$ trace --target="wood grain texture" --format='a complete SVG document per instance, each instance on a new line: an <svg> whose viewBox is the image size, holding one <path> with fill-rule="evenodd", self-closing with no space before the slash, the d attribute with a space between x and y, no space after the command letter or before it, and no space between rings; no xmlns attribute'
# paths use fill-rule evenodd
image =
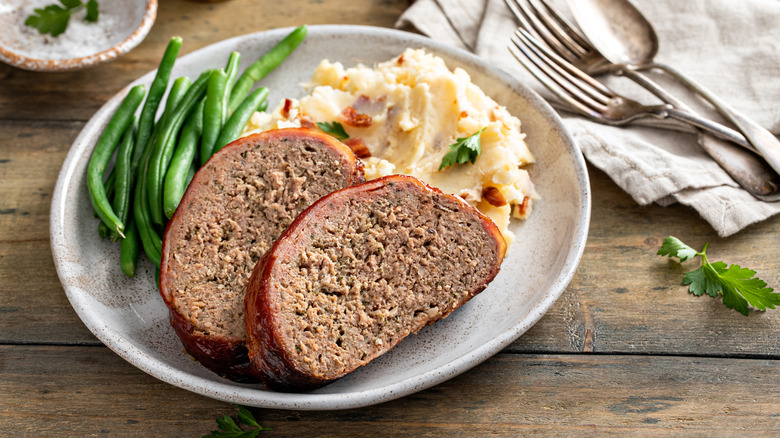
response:
<svg viewBox="0 0 780 438"><path fill-rule="evenodd" d="M780 420L776 402L780 394L780 368L776 361L745 359L643 357L602 355L539 355L499 354L485 363L445 383L399 400L365 408L327 412L304 412L251 409L263 426L275 428L260 436L279 437L329 436L338 437L395 436L464 437L539 435L578 436L585 434L624 436L630 434L687 433L699 436L769 436L780 433ZM19 430L35 436L202 436L215 427L214 419L221 414L236 415L233 406L184 391L151 378L102 347L36 347L0 346L0 365L4 377L0 382L0 435L8 436Z"/></svg>
<svg viewBox="0 0 780 438"><path fill-rule="evenodd" d="M0 242L48 241L50 204L55 182L60 168L70 146L83 126L83 123L66 122L34 123L0 120L0 182Z"/></svg>
<svg viewBox="0 0 780 438"><path fill-rule="evenodd" d="M718 299L692 296L681 283L682 275L697 265L683 266L655 255L665 234L676 234L695 246L710 240L710 254L730 262L752 267L771 285L780 285L780 266L774 249L780 246L780 224L775 218L755 226L761 244L738 237L722 240L686 207L631 206L629 198L623 208L598 206L599 197L617 199L626 196L602 173L591 168L591 179L594 186L594 216L585 252L578 271L562 296L546 315L522 337L508 347L507 352L556 352L641 353L780 358L780 343L776 342L780 327L780 311L754 312L747 318L723 306ZM48 242L48 210L58 166L39 166L40 157L31 157L20 149L10 156L15 166L0 162L0 173L7 164L6 183L0 187L1 208L9 212L0 216L0 234L6 233L0 243L0 261L12 259L15 263L0 271L0 325L0 341L32 343L97 343L68 304L54 269ZM610 238L617 224L630 222L632 217L655 216L652 222L636 229L635 236ZM49 150L61 164L64 154ZM63 135L75 136L71 124ZM45 315L39 314L42 308L48 309ZM636 215L640 209L645 216Z"/></svg>
<svg viewBox="0 0 780 438"><path fill-rule="evenodd" d="M0 343L77 343L100 344L78 318L67 300L55 270L49 242L49 215L51 199L57 175L70 146L84 123L63 121L28 123L17 121L0 121L0 182L0 283Z"/></svg>
<svg viewBox="0 0 780 438"><path fill-rule="evenodd" d="M589 166L593 194L592 217L586 250L575 276L559 301L528 333L510 346L508 350L521 352L592 351L602 353L646 353L721 356L762 356L780 358L780 344L776 340L780 330L780 311L752 311L749 318L725 307L720 298L694 297L681 282L683 274L698 267L698 261L689 261L682 265L656 254L666 236L674 235L700 250L705 242L710 242L708 254L712 261L721 260L753 269L772 287L780 288L780 217L771 218L727 239L722 239L690 208L680 205L667 207L638 205L602 172Z"/></svg>
<svg viewBox="0 0 780 438"><path fill-rule="evenodd" d="M121 59L86 70L71 72L45 73L24 71L0 63L0 112L2 119L19 120L87 120L112 96L131 81L156 68L169 39L176 34L183 37L182 55L225 39L249 33L304 24L336 24L369 25L391 27L410 2L406 0L346 1L301 0L294 3L264 0L233 0L217 3L201 3L183 0L165 0L159 2L157 20L145 40Z"/></svg>
<svg viewBox="0 0 780 438"><path fill-rule="evenodd" d="M681 266L655 254L666 235L675 235L697 248L710 241L709 256L752 268L773 287L780 287L780 217L772 218L723 240L687 206L639 206L602 172L590 167L593 204L591 228L581 265L562 297L536 325L501 353L469 372L428 390L378 406L334 412L254 411L262 423L275 429L260 436L430 436L434 437L631 435L780 436L780 341L780 310L753 313L746 318L710 297L693 297L681 283L682 274L699 266L694 261ZM0 388L0 436L201 436L214 428L217 415L236 413L232 405L202 397L149 377L106 348L84 326L68 302L56 274L49 245L49 209L55 181L68 149L88 119L113 95L131 81L155 68L171 35L184 37L183 54L232 36L279 27L331 23L392 26L410 0L303 0L295 3L263 0L233 0L217 3L161 0L157 21L144 42L120 59L85 71L65 73L34 73L0 65Z"/></svg>

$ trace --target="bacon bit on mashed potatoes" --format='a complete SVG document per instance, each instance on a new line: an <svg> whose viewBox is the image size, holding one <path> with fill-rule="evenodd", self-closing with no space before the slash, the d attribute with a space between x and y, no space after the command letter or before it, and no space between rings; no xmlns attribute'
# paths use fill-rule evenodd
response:
<svg viewBox="0 0 780 438"><path fill-rule="evenodd" d="M514 238L508 228L510 217L525 219L530 214L533 200L539 198L524 166L534 161L520 130L520 121L471 82L469 75L462 69L449 70L442 59L419 49L407 49L403 54L374 68L361 65L346 69L340 63L323 60L314 72L310 87L310 94L298 100L286 99L270 113L255 113L244 133L294 126L316 126L317 122L340 123L350 138L346 143L359 150L364 162L367 180L397 173L412 175L445 192L458 195L492 219L500 227L509 244ZM480 136L482 151L474 164L458 164L438 170L444 156L457 138L467 137L486 127Z"/></svg>

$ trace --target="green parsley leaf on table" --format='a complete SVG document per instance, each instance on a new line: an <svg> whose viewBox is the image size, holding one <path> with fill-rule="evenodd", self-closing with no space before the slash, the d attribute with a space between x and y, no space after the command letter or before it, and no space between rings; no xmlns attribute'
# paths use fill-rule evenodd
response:
<svg viewBox="0 0 780 438"><path fill-rule="evenodd" d="M689 292L698 297L704 294L714 297L722 296L724 305L741 313L747 317L749 313L748 304L757 309L764 311L768 308L775 309L775 306L780 306L780 293L773 293L774 289L767 287L767 283L755 276L755 271L733 264L727 267L726 263L719 261L711 264L706 254L708 243L704 244L702 251L697 251L673 236L667 236L657 255L666 255L670 258L677 257L681 263L697 256L701 257L702 265L697 269L683 275L683 284L689 285Z"/></svg>
<svg viewBox="0 0 780 438"><path fill-rule="evenodd" d="M238 409L237 422L231 417L227 415L223 415L216 420L219 430L212 431L209 435L202 436L205 438L213 437L225 438L254 438L262 431L273 429L260 426L251 412L246 408L240 405L236 405ZM245 430L240 427L241 424L254 428Z"/></svg>
<svg viewBox="0 0 780 438"><path fill-rule="evenodd" d="M93 22L91 23L97 22L99 14L98 5L97 0L89 0L86 5L87 11L85 18L86 22Z"/></svg>
<svg viewBox="0 0 780 438"><path fill-rule="evenodd" d="M86 22L97 22L99 14L97 0L89 0L85 3L79 0L59 0L60 4L52 4L44 7L35 9L33 14L27 17L24 24L36 28L42 34L50 34L55 37L63 33L67 28L71 15L86 6L87 12L85 18Z"/></svg>
<svg viewBox="0 0 780 438"><path fill-rule="evenodd" d="M481 153L481 146L480 135L486 128L484 127L468 137L458 138L455 144L449 145L450 151L443 158L438 171L440 171L444 168L458 163L463 164L469 162L473 164L476 160L477 156Z"/></svg>
<svg viewBox="0 0 780 438"><path fill-rule="evenodd" d="M345 140L349 138L349 136L344 129L342 125L338 122L326 123L328 122L317 122L317 126L324 132L334 137L339 140Z"/></svg>

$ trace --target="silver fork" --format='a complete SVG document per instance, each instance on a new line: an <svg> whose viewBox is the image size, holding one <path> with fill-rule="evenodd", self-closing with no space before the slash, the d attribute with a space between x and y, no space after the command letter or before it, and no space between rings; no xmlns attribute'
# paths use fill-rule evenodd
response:
<svg viewBox="0 0 780 438"><path fill-rule="evenodd" d="M618 94L555 53L538 41L525 30L526 29L518 28L512 40L513 44L525 56L518 56L517 52L510 49L513 55L542 83L562 100L592 120L611 125L624 125L639 119L648 118L665 119L669 118L723 134L720 127L714 122L697 116L668 103L653 105L645 105L624 96Z"/></svg>
<svg viewBox="0 0 780 438"><path fill-rule="evenodd" d="M604 57L571 25L553 8L545 2L514 0L504 0L523 28L536 35L536 40L528 33L524 36L518 30L513 42L538 69L538 59L543 59L541 53L547 52L546 57L554 60L557 54L560 62L545 65L556 72L564 71L588 85L587 89L575 88L542 78L514 51L509 49L531 73L560 98L593 120L602 123L621 125L640 118L673 118L708 130L712 128L715 133L750 150L755 151L742 135L728 128L702 118L696 114L684 103L674 97L641 73L613 64ZM701 131L698 144L745 189L759 199L766 201L780 201L780 178L759 156L736 148ZM583 72L578 72L576 67L594 74L609 73L625 75L663 100L667 105L646 106L617 94ZM555 78L555 74L544 73L546 77ZM527 54L530 50L537 58ZM571 64L559 59L566 58ZM594 97L593 90L599 90ZM556 53L549 52L548 47ZM571 98L579 95L579 99Z"/></svg>
<svg viewBox="0 0 780 438"><path fill-rule="evenodd" d="M576 66L589 74L598 75L606 72L613 73L617 70L614 65L596 50L582 34L546 2L541 2L542 6L531 0L505 0L506 4L522 27L553 50Z"/></svg>
<svg viewBox="0 0 780 438"><path fill-rule="evenodd" d="M661 87L649 78L638 71L633 69L628 69L623 65L614 64L601 54L576 27L568 22L557 10L544 0L504 0L510 10L524 28L558 54L586 73L597 76L606 73L627 77L651 92L665 102L694 113L689 106ZM745 139L747 148L756 151Z"/></svg>
<svg viewBox="0 0 780 438"><path fill-rule="evenodd" d="M546 3L532 0L505 0L506 4L534 41L540 41L553 50L555 54L587 73L596 75L606 73L625 75L654 94L670 106L665 107L679 112L664 118L671 118L694 127L704 129L723 139L733 142L754 152L752 145L738 132L721 124L702 117L691 110L687 105L640 73L609 62L571 25L553 8ZM638 117L634 117L621 123L614 121L611 124L621 124L633 121ZM686 111L690 114L681 114Z"/></svg>

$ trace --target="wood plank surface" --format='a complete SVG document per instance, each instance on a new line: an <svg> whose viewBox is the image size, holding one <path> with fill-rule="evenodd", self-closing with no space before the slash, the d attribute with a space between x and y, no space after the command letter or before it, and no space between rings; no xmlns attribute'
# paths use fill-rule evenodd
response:
<svg viewBox="0 0 780 438"><path fill-rule="evenodd" d="M639 206L599 170L589 166L593 199L591 228L580 267L560 299L537 324L498 355L462 375L428 390L377 406L333 412L305 412L252 409L262 423L275 429L259 436L413 436L450 437L516 436L780 436L780 310L740 315L710 297L693 297L681 283L682 274L699 266L694 261L681 266L655 254L665 236L674 234L697 248L710 241L710 258L753 268L772 287L780 287L780 217L772 218L723 240L692 210L684 206ZM49 245L49 210L57 174L73 141L94 112L127 83L155 68L170 36L184 37L183 54L233 36L280 27L330 23L392 26L411 0L302 0L298 2L239 0L212 3L181 0L162 0L154 28L140 45L119 60L79 72L59 73L26 72L0 63L0 395L0 436L202 436L214 428L217 415L236 413L232 405L203 397L147 376L105 347L89 332L71 307L57 277Z"/></svg>
<svg viewBox="0 0 780 438"><path fill-rule="evenodd" d="M88 120L106 101L127 84L157 67L159 60L170 37L178 34L184 38L181 54L186 54L210 44L239 35L271 29L306 24L328 24L332 23L391 27L410 2L406 0L360 1L342 0L338 1L304 0L293 3L281 1L233 0L223 3L207 3L179 0L159 1L157 20L145 40L119 61L82 71L54 73L28 72L0 63L0 115L7 120L31 119L40 120Z"/></svg>
<svg viewBox="0 0 780 438"><path fill-rule="evenodd" d="M460 437L548 435L552 436L579 436L586 434L625 436L632 434L686 433L697 436L769 436L780 433L780 415L776 403L780 394L778 362L760 359L735 359L645 356L499 354L481 365L441 385L398 400L371 407L339 411L317 412L251 409L262 425L275 429L260 435L271 437L331 436L336 437L395 436ZM104 347L36 347L2 346L0 350L0 369L4 378L0 382L0 436L11 436L18 431L37 436L202 436L215 427L215 417L224 414L235 415L234 407L167 385L137 370ZM715 393L707 389L714 384L721 389Z"/></svg>
<svg viewBox="0 0 780 438"><path fill-rule="evenodd" d="M780 357L780 343L775 341L780 329L780 312L753 312L747 318L723 306L718 299L692 296L681 283L682 274L697 265L682 266L656 254L664 235L676 235L698 247L709 240L711 257L759 269L758 275L771 285L780 285L780 261L776 255L780 244L780 218L773 218L750 228L750 238L739 235L722 240L686 206L639 206L600 171L590 168L593 191L593 213L588 242L579 269L564 294L543 319L524 336L507 348L510 352L538 352L661 353L672 352L691 355ZM6 342L41 343L97 343L70 308L55 272L48 243L49 204L59 168L71 143L83 125L77 122L50 122L42 130L17 121L4 123L0 139L5 146L0 160L0 242L0 261L12 262L17 268L0 270L0 339ZM39 311L47 308L45 316Z"/></svg>
<svg viewBox="0 0 780 438"><path fill-rule="evenodd" d="M723 242L684 206L666 208L629 206L613 210L599 207L600 198L617 198L622 195L606 176L591 169L594 192L594 216L587 246L578 272L561 298L538 324L508 348L519 352L575 352L584 350L606 353L666 353L725 356L780 356L780 346L773 334L780 333L780 312L754 312L747 318L724 307L717 299L691 296L680 282L686 269L655 254L664 234L675 234L695 244L709 239L711 255L721 254L728 262L752 266L776 260L775 248L780 247L780 225L773 219L755 227L761 235L761 245L738 236ZM0 211L0 233L6 233L0 243L0 260L15 264L15 269L0 270L0 340L30 343L97 343L85 328L68 304L54 269L48 242L48 210L57 168L37 165L40 159L20 152L7 163L0 163L0 176L6 183L0 189ZM620 236L611 243L607 235L619 224L630 223L637 210L654 217L652 222L630 236ZM758 274L772 285L780 284L780 268L776 263L765 263L768 268ZM677 223L662 223L666 215L677 216ZM46 151L64 158L63 152ZM48 309L44 318L39 311ZM68 128L69 135L76 135Z"/></svg>
<svg viewBox="0 0 780 438"><path fill-rule="evenodd" d="M780 217L771 218L726 239L721 238L690 208L680 205L667 207L638 205L602 172L589 165L593 196L592 215L587 245L582 260L572 281L559 301L528 333L510 346L509 350L522 352L589 351L607 353L665 353L720 356L747 356L758 355L780 358L780 343L776 341L780 330L780 311L752 311L749 318L725 307L720 298L694 297L681 282L683 274L698 267L698 261L689 261L682 265L656 254L665 236L674 235L698 249L709 241L708 254L712 261L721 260L757 270L757 275L773 287L780 289ZM560 345L561 338L569 342L568 346Z"/></svg>

